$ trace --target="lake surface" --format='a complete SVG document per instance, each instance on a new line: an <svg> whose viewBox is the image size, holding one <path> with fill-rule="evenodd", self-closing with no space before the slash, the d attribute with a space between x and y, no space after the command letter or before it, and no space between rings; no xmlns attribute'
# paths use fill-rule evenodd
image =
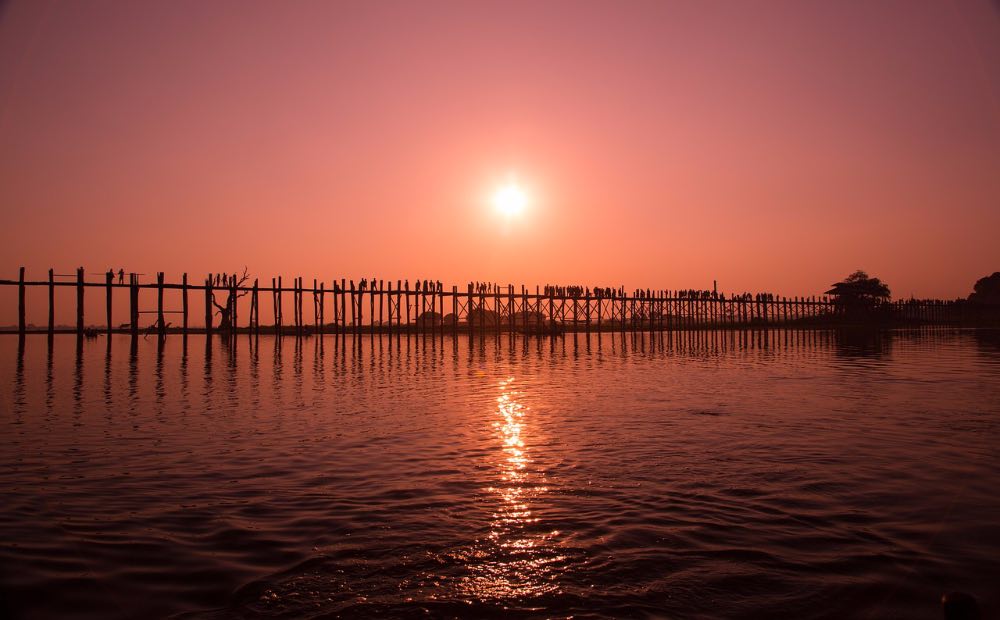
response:
<svg viewBox="0 0 1000 620"><path fill-rule="evenodd" d="M74 337L29 337L20 352L15 336L0 337L0 615L29 618L429 617L724 618L940 618L940 594L956 588L976 594L988 618L1000 612L1000 337L990 332L938 331L851 334L776 331L584 336L557 339L378 337L235 340L170 337L162 348L151 337L132 348L126 335L77 343Z"/></svg>

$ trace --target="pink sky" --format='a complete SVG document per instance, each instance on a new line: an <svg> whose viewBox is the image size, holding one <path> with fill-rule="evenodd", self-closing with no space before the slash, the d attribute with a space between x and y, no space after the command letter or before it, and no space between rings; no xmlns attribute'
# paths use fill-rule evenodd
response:
<svg viewBox="0 0 1000 620"><path fill-rule="evenodd" d="M787 295L813 295L859 267L888 281L895 296L952 297L967 295L975 279L1000 269L1000 15L989 1L755 2L265 2L33 2L9 2L0 13L0 277L15 277L19 265L40 279L50 266L67 273L77 266L175 273L249 269L260 276L435 278L450 284L472 279L531 284L550 282L652 288L711 288L713 278L724 291L768 290ZM488 205L489 194L513 172L534 197L524 216L505 224ZM17 304L3 291L0 323L13 322ZM39 320L46 310L40 301L29 318Z"/></svg>

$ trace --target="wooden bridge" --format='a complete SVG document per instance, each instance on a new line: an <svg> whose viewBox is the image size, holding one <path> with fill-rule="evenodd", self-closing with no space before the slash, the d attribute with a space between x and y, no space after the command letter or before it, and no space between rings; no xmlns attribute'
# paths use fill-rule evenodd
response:
<svg viewBox="0 0 1000 620"><path fill-rule="evenodd" d="M192 284L184 273L180 283L166 283L163 271L155 275L155 282L142 283L140 274L106 273L97 281L87 281L82 266L74 274L61 276L50 269L46 280L27 280L22 266L18 280L0 280L0 286L18 287L18 334L72 332L80 337L94 332L165 335L169 333L272 333L301 335L315 333L351 334L370 333L479 333L521 331L532 333L672 330L826 325L844 322L848 317L845 305L830 297L782 297L767 293L727 295L711 291L648 289L627 292L623 289L550 286L529 288L491 283L469 283L461 290L455 285L448 290L438 282L417 282L412 289L408 281L330 280L330 285L316 280L307 288L301 277L293 279L291 286L284 286L281 277L271 279L270 287L234 274L209 274L201 284ZM894 319L912 323L960 323L969 319L964 302L904 300L885 304L881 311ZM69 286L76 291L76 328L55 328L55 289ZM26 329L27 289L47 291L48 328ZM100 327L87 326L83 302L88 291L104 294L106 311ZM128 318L117 326L112 312L115 291L128 292ZM191 294L204 304L204 321L199 327L190 324ZM167 310L163 302L167 291L179 291L181 309ZM260 299L271 295L270 325L261 324ZM155 293L155 310L141 310L141 293ZM291 295L293 315L289 323L284 316L285 295ZM180 326L173 326L165 317L180 314ZM305 300L312 297L312 311L306 317ZM156 315L144 328L141 324L143 315Z"/></svg>

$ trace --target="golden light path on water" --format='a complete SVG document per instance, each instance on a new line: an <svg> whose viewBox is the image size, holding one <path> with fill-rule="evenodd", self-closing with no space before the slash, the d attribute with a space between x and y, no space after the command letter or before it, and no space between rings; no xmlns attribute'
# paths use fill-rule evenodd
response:
<svg viewBox="0 0 1000 620"><path fill-rule="evenodd" d="M500 444L500 457L497 463L497 484L485 490L497 500L488 535L469 559L470 576L463 585L464 595L481 600L521 600L556 592L559 588L558 577L566 559L556 543L560 531L546 529L543 522L533 511L533 505L537 505L548 491L544 472L532 468L533 461L526 448L525 441L531 428L528 407L518 400L519 394L514 388L515 379L511 377L500 381L494 428Z"/></svg>

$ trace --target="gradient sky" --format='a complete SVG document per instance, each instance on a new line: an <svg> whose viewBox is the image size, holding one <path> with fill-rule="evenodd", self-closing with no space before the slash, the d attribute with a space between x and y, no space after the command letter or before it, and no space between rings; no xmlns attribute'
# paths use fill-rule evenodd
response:
<svg viewBox="0 0 1000 620"><path fill-rule="evenodd" d="M816 294L859 267L887 280L895 296L946 297L966 296L977 278L1000 269L1000 11L987 0L722 2L61 2L34 0L6 3L0 12L0 277L14 277L20 264L40 279L50 266L67 273L75 266L195 274L247 267L260 276L435 278L451 285L472 279L534 284L549 282L675 288L766 290L788 295ZM523 217L505 223L487 203L491 191L512 173L533 194L534 201ZM16 305L5 291L0 322L12 322Z"/></svg>

